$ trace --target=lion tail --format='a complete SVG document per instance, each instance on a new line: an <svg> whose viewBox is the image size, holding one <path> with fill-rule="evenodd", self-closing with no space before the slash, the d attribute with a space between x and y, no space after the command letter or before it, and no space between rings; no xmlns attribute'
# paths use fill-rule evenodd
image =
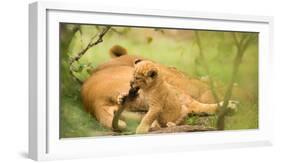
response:
<svg viewBox="0 0 281 163"><path fill-rule="evenodd" d="M110 51L110 56L113 58L123 56L123 55L127 55L127 50L123 47L119 45L115 45L110 49L109 53Z"/></svg>

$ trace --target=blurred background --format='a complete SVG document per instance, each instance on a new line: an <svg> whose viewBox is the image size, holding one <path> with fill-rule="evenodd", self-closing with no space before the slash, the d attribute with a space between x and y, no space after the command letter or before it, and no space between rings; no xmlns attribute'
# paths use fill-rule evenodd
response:
<svg viewBox="0 0 281 163"><path fill-rule="evenodd" d="M195 35L195 30L164 29L156 28L116 27L113 26L104 36L102 42L86 51L86 52L79 60L73 64L72 72L80 82L88 78L90 70L96 67L100 64L110 60L109 49L114 45L118 44L126 48L129 54L138 55L155 61L165 65L174 67L186 74L186 76L203 80L208 80L209 77L204 67ZM60 100L61 104L60 111L60 134L61 138L74 137L95 136L112 135L112 131L103 127L89 114L84 111L81 101L80 92L80 84L74 79L70 72L70 66L69 61L85 48L106 26L71 24L60 24L60 31L61 79L61 93ZM246 49L242 59L235 83L235 87L240 88L238 94L241 95L238 111L226 117L225 122L225 130L246 129L253 129L258 128L258 33L248 33L236 32L237 39L240 40L246 35L252 38ZM231 79L234 61L237 53L233 32L221 31L210 31L196 30L201 39L201 50L204 54L210 70L209 74L215 82L215 86L227 86ZM186 123L193 125L197 124L214 127L216 125L217 115L205 116L191 115L186 119ZM128 123L128 130L121 134L133 134L139 122L132 121Z"/></svg>

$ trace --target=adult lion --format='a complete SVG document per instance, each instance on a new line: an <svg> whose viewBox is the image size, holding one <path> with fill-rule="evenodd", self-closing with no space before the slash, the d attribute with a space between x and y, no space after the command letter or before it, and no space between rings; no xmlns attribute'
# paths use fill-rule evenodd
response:
<svg viewBox="0 0 281 163"><path fill-rule="evenodd" d="M112 128L112 123L114 111L118 108L118 104L117 99L120 93L127 92L130 88L130 82L134 68L134 60L142 58L134 55L128 55L126 49L117 45L111 48L110 52L112 59L107 62L100 65L94 69L91 75L83 84L81 91L84 107L89 112L104 126L108 128ZM217 107L213 107L212 103L214 103L208 84L200 80L190 78L173 68L158 64L159 68L161 69L164 80L185 94L186 98L188 104L190 99L193 99L200 104L200 108L194 108L193 112L199 113L203 112L214 113ZM137 99L129 104L125 110L132 112L139 111L148 111L148 106L141 92ZM126 124L124 121L120 120L118 124L120 129L126 128ZM213 108L210 111L209 104Z"/></svg>

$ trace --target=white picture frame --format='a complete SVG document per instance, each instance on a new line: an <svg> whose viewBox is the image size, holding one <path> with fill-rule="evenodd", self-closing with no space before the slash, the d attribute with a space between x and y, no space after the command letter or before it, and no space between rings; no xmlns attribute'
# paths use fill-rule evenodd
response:
<svg viewBox="0 0 281 163"><path fill-rule="evenodd" d="M273 37L273 18L264 16L254 16L210 13L198 12L176 11L169 11L145 9L119 8L81 3L36 2L29 5L29 158L36 160L67 159L72 158L109 156L142 153L179 151L188 150L238 147L268 145L273 144L273 113L274 107L272 104L270 92L274 89L271 87L273 55L271 50ZM259 129L253 130L225 131L217 131L200 133L182 134L149 135L143 136L106 137L63 139L59 139L59 67L59 31L58 24L61 22L121 25L148 26L180 28L205 29L235 31L248 31L259 32L259 125Z"/></svg>

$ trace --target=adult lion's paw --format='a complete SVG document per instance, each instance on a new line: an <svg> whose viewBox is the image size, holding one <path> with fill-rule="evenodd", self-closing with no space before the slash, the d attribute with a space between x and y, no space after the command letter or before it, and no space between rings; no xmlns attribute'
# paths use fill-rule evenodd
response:
<svg viewBox="0 0 281 163"><path fill-rule="evenodd" d="M117 104L120 105L124 104L125 100L128 95L127 93L120 93L117 97Z"/></svg>
<svg viewBox="0 0 281 163"><path fill-rule="evenodd" d="M227 108L231 110L232 111L237 112L238 110L239 101L231 100L230 99L227 107Z"/></svg>
<svg viewBox="0 0 281 163"><path fill-rule="evenodd" d="M229 100L227 107L231 112L237 112L238 110L239 101L233 100ZM221 101L220 106L223 106L223 102L222 103Z"/></svg>
<svg viewBox="0 0 281 163"><path fill-rule="evenodd" d="M136 134L143 134L148 133L150 126L143 125L139 125L136 130Z"/></svg>

